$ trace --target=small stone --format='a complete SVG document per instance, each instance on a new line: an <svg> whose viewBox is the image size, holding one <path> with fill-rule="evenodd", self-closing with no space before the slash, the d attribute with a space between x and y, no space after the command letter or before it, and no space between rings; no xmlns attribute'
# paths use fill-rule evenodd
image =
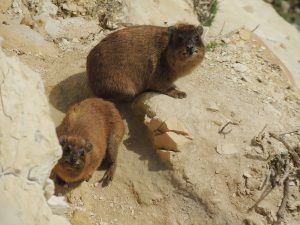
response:
<svg viewBox="0 0 300 225"><path fill-rule="evenodd" d="M215 120L211 120L212 122L218 126L222 126L223 124L223 122L221 121Z"/></svg>
<svg viewBox="0 0 300 225"><path fill-rule="evenodd" d="M280 47L284 49L286 49L286 45L284 43L280 43Z"/></svg>
<svg viewBox="0 0 300 225"><path fill-rule="evenodd" d="M264 225L263 221L259 220L256 216L249 216L243 221L245 221L245 225Z"/></svg>
<svg viewBox="0 0 300 225"><path fill-rule="evenodd" d="M239 63L235 63L233 66L233 67L235 70L235 71L243 73L244 72L248 71L249 69L246 65Z"/></svg>
<svg viewBox="0 0 300 225"><path fill-rule="evenodd" d="M247 171L243 173L243 176L247 178L249 178L253 176Z"/></svg>
<svg viewBox="0 0 300 225"><path fill-rule="evenodd" d="M222 170L222 168L221 167L217 167L215 170L215 174L220 174Z"/></svg>
<svg viewBox="0 0 300 225"><path fill-rule="evenodd" d="M45 183L44 188L44 195L47 200L52 196L53 196L55 189L54 182L49 178L48 178Z"/></svg>
<svg viewBox="0 0 300 225"><path fill-rule="evenodd" d="M34 25L34 20L30 17L32 16L25 15L22 19L20 23L21 24L28 26L32 29L33 29Z"/></svg>
<svg viewBox="0 0 300 225"><path fill-rule="evenodd" d="M260 183L259 179L251 177L247 177L249 178L246 178L246 184L245 184L248 189L252 191L257 190L258 190L261 184L261 181Z"/></svg>
<svg viewBox="0 0 300 225"><path fill-rule="evenodd" d="M165 150L161 149L156 150L157 153L162 162L166 163L167 165L171 165L171 160L172 154L171 156L172 152L170 151Z"/></svg>
<svg viewBox="0 0 300 225"><path fill-rule="evenodd" d="M69 206L65 201L64 197L52 196L53 197L49 198L47 202L51 209L53 213L57 215L61 215L65 214L69 212Z"/></svg>
<svg viewBox="0 0 300 225"><path fill-rule="evenodd" d="M173 132L167 132L161 135L154 136L154 142L157 149L163 149L175 151L181 151L183 146L189 142L191 140L182 135L177 134Z"/></svg>
<svg viewBox="0 0 300 225"><path fill-rule="evenodd" d="M145 121L146 122L144 122L146 126L150 129L150 131L154 132L155 131L161 126L163 122L158 118L157 117L151 118L149 118L146 114Z"/></svg>
<svg viewBox="0 0 300 225"><path fill-rule="evenodd" d="M159 129L160 131L165 132L172 131L179 134L188 135L188 132L186 128L181 124L177 118L173 117L174 118L170 118L163 122L160 128Z"/></svg>
<svg viewBox="0 0 300 225"><path fill-rule="evenodd" d="M77 43L79 43L79 39L78 38L74 38L73 37L72 42Z"/></svg>
<svg viewBox="0 0 300 225"><path fill-rule="evenodd" d="M235 154L239 152L235 144L234 144L228 143L230 144L218 144L216 149L219 154L224 155L228 155Z"/></svg>
<svg viewBox="0 0 300 225"><path fill-rule="evenodd" d="M239 31L239 35L241 39L247 41L251 39L251 32L250 32L246 30L242 29L240 30Z"/></svg>
<svg viewBox="0 0 300 225"><path fill-rule="evenodd" d="M265 200L261 202L260 203L255 209L255 211L263 216L266 216L268 223L272 223L273 224L276 219L276 215L277 207L270 202L270 201Z"/></svg>
<svg viewBox="0 0 300 225"><path fill-rule="evenodd" d="M228 38L222 38L221 40L225 43L227 44L231 42L232 41Z"/></svg>
<svg viewBox="0 0 300 225"><path fill-rule="evenodd" d="M214 102L210 102L208 105L210 106L206 107L207 110L213 112L219 112L220 110L219 106Z"/></svg>

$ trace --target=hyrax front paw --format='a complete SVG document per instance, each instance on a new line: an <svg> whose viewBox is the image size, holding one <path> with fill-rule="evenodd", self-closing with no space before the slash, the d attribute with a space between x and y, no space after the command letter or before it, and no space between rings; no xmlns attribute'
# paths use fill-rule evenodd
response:
<svg viewBox="0 0 300 225"><path fill-rule="evenodd" d="M103 177L100 181L102 181L102 185L103 187L108 186L108 184L112 181L115 171L115 167L114 165L110 167L105 173Z"/></svg>
<svg viewBox="0 0 300 225"><path fill-rule="evenodd" d="M171 97L181 99L186 98L187 94L185 92L177 90L178 89L173 88L171 89L169 89L165 94Z"/></svg>

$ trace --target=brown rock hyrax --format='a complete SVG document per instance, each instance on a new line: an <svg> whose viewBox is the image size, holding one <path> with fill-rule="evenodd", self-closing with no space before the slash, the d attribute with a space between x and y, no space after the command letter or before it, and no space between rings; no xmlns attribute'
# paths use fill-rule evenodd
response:
<svg viewBox="0 0 300 225"><path fill-rule="evenodd" d="M179 25L168 27L163 27L146 25L129 27L110 34L91 50L87 58L87 73L90 86L95 95L103 98L121 101L131 100L137 95L145 91L151 90L160 92L175 98L185 98L187 93L177 90L173 83L177 79L186 75L202 61L204 56L204 45L201 36L203 32L203 27L184 24L177 24Z"/></svg>
<svg viewBox="0 0 300 225"><path fill-rule="evenodd" d="M124 125L120 115L113 103L96 98L89 98L75 105L70 108L62 122L57 128L57 135L64 154L52 171L62 180L68 183L71 183L85 180L89 180L93 173L100 165L103 159L106 158L109 164L109 166L102 180L105 187L113 178L116 168L118 148L124 134Z"/></svg>

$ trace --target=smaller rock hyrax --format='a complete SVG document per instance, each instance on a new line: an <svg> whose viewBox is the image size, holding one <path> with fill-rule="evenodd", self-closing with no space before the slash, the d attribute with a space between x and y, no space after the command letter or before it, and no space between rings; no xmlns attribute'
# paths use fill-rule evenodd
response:
<svg viewBox="0 0 300 225"><path fill-rule="evenodd" d="M102 180L105 187L113 178L116 168L118 148L124 134L124 125L120 115L113 103L97 98L90 98L72 106L68 111L62 122L57 128L57 135L63 150L63 155L53 170L54 172L59 178L67 183L71 183L90 179L93 173L100 165L104 158L108 159L109 166Z"/></svg>
<svg viewBox="0 0 300 225"><path fill-rule="evenodd" d="M137 95L148 90L157 91L175 98L185 98L187 93L177 90L173 83L177 79L186 75L194 69L204 58L204 45L201 36L203 32L203 27L184 24L177 24L179 25L168 27L164 27L145 25L129 27L110 34L91 50L87 58L87 73L90 86L95 95L104 98L119 101L124 101L131 100Z"/></svg>

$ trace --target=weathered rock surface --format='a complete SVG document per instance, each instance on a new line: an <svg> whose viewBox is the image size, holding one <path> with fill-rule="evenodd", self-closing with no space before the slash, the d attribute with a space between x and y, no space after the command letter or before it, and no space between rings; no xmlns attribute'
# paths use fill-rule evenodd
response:
<svg viewBox="0 0 300 225"><path fill-rule="evenodd" d="M0 49L0 95L1 99L0 110L0 182L0 189L1 191L0 204L7 214L9 221L17 221L10 223L27 225L38 224L69 224L65 218L53 215L50 208L47 204L45 196L49 197L53 192L53 185L51 181L47 180L54 165L57 161L61 154L61 149L58 143L54 125L49 116L49 109L47 100L44 94L44 88L43 83L39 75L17 60L13 58L7 58ZM0 218L0 224L6 224L6 216Z"/></svg>
<svg viewBox="0 0 300 225"><path fill-rule="evenodd" d="M151 0L150 1L146 0L142 1L138 0L127 0L128 12L128 22L134 24L144 24L161 25L159 26L168 25L172 25L178 22L185 22L193 24L199 24L198 20L193 8L193 3L183 0L163 0L159 1Z"/></svg>
<svg viewBox="0 0 300 225"><path fill-rule="evenodd" d="M173 171L184 171L182 175L185 181L190 184L194 194L199 197L214 216L214 224L241 224L245 220L249 224L263 224L276 221L276 211L264 213L259 209L250 219L244 213L252 204L247 196L251 193L257 193L263 177L262 169L264 165L263 161L250 160L244 157L245 151L244 146L250 145L252 139L262 128L266 123L270 126L269 130L279 130L286 126L292 126L299 116L286 109L284 105L288 103L284 99L288 96L294 110L299 111L299 101L297 97L297 92L284 88L290 86L289 77L279 64L275 64L267 54L267 50L263 45L260 40L249 32L243 31L242 38L238 31L228 36L228 43L222 47L218 47L206 53L206 59L201 66L197 67L193 73L177 82L178 88L187 93L187 99L175 99L165 95L155 93L145 94L135 101L136 111L142 111L146 113L145 124L149 129L155 146L158 150L154 149L163 162L171 163ZM161 140L162 133L162 122L174 117L189 130L189 134L193 137L190 144L182 146L180 152L168 153ZM276 145L272 143L271 154L280 153L281 149ZM272 203L273 207L281 194L274 194ZM166 138L164 144L176 145ZM247 173L241 173L248 170L253 171L253 177ZM230 215L234 213L237 216L233 219ZM264 159L262 151L258 155ZM257 114L263 108L265 111ZM230 123L227 121L240 121ZM260 50L264 48L264 54ZM177 125L173 127L181 127Z"/></svg>
<svg viewBox="0 0 300 225"><path fill-rule="evenodd" d="M28 26L21 24L9 24L11 25L0 24L0 34L4 39L3 47L11 49L17 49L23 53L30 54L41 54L54 57L58 54L54 45L54 44L49 42L44 39L43 35L33 30Z"/></svg>
<svg viewBox="0 0 300 225"><path fill-rule="evenodd" d="M272 6L261 0L249 0L245 1L237 0L227 0L225 1L219 1L218 7L218 11L210 31L211 35L218 35L221 30L223 34L225 34L241 27L245 27L249 30L255 29L255 33L262 38L265 43L280 60L282 61L292 74L298 88L300 88L300 54L299 56L300 48L299 42L300 36L300 32L292 25L287 22L281 17L278 14Z"/></svg>
<svg viewBox="0 0 300 225"><path fill-rule="evenodd" d="M0 12L4 12L11 6L12 2L12 0L2 0L0 6Z"/></svg>

